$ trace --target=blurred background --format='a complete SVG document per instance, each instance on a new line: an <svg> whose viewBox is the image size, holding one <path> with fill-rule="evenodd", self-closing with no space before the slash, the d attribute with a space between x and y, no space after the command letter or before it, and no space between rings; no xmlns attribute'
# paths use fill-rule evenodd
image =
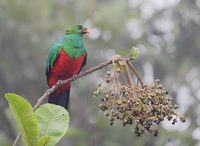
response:
<svg viewBox="0 0 200 146"><path fill-rule="evenodd" d="M98 108L99 101L93 98L93 92L98 82L103 79L105 72L110 68L105 68L90 75L80 79L73 83L73 87L71 93L71 106L70 110L71 118L69 130L67 134L60 142L57 146L163 146L200 146L200 65L200 0L129 0L125 1L119 0L52 0L47 1L35 0L1 0L0 3L0 100L0 146L8 146L12 144L18 132L17 126L8 108L8 104L5 100L4 95L7 92L14 92L25 97L34 105L38 99L48 87L46 83L45 70L45 66L49 49L54 42L63 36L68 26L75 24L82 24L92 29L91 33L85 37L85 42L88 52L88 60L84 70L96 65L111 58L113 54L117 53L125 56L129 56L130 49L134 46L138 47L140 51L140 55L134 63L140 73L147 83L151 83L158 77L173 97L176 102L180 105L179 112L185 116L188 121L183 124L179 121L174 127L167 121L160 126L158 138L148 134L138 139L134 133L134 126L129 126L123 127L120 122L111 126L103 114Z"/></svg>

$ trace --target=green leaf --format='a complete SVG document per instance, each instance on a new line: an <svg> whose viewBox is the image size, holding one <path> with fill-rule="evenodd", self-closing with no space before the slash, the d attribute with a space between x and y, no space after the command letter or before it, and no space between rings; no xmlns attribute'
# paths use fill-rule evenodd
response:
<svg viewBox="0 0 200 146"><path fill-rule="evenodd" d="M139 52L140 53L138 48L134 47L132 47L131 52L131 58L135 59L139 56Z"/></svg>
<svg viewBox="0 0 200 146"><path fill-rule="evenodd" d="M40 128L39 137L46 136L50 137L50 142L46 145L49 146L53 146L64 136L67 131L69 123L69 115L66 109L60 106L52 104L47 103L38 108L35 112L36 116L38 120L39 128Z"/></svg>
<svg viewBox="0 0 200 146"><path fill-rule="evenodd" d="M18 95L11 93L7 93L5 96L9 104L10 109L13 115L16 120L22 134L23 139L26 145L29 146L36 146L38 143L38 129L37 120L33 111L31 104L26 100L22 97Z"/></svg>
<svg viewBox="0 0 200 146"><path fill-rule="evenodd" d="M46 145L50 142L51 138L48 136L43 136L42 138L41 136L38 146L48 146Z"/></svg>

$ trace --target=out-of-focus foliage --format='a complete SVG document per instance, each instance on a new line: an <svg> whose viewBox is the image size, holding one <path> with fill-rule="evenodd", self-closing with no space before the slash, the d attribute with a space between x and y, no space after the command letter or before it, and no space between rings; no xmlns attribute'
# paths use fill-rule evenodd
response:
<svg viewBox="0 0 200 146"><path fill-rule="evenodd" d="M200 69L199 65L200 59L200 0L137 0L129 0L125 1L119 0L91 0L85 1L79 0L75 1L71 0L57 0L44 1L36 0L32 1L18 0L0 0L0 7L0 94L3 98L4 93L10 91L15 92L30 98L28 99L33 105L39 96L47 89L46 80L44 73L47 56L50 46L65 33L67 26L80 23L92 28L92 33L85 38L88 51L88 59L86 69L108 59L114 54L128 55L130 50L128 49L135 45L140 51L140 56L136 59L135 64L147 83L153 82L155 78L159 78L167 88L174 99L180 106L179 110L187 119L187 123L172 126L166 121L159 130L160 132L158 137L147 136L137 139L133 133L133 127L123 127L121 123L116 123L110 127L108 122L98 110L97 104L100 103L92 98L92 94L98 81L102 80L106 68L87 77L82 78L74 83L71 94L71 123L69 128L69 132L59 145L86 146L90 145L101 146L122 146L126 145L143 146L171 146L194 146L200 144L200 106L199 102L200 96ZM7 137L3 141L6 143L8 137L12 142L16 135L13 132L12 122L7 113L7 103L1 98L0 122L0 132Z"/></svg>

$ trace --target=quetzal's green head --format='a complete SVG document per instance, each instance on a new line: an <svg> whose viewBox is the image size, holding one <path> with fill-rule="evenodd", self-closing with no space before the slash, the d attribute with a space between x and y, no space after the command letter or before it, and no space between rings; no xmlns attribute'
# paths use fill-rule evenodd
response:
<svg viewBox="0 0 200 146"><path fill-rule="evenodd" d="M88 28L84 27L81 25L76 25L69 27L66 31L66 35L73 34L78 34L82 35L90 32L90 30Z"/></svg>

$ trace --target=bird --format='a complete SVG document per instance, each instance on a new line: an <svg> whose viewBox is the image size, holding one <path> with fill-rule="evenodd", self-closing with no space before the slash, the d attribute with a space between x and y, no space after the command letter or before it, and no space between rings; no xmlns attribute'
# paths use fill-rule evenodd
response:
<svg viewBox="0 0 200 146"><path fill-rule="evenodd" d="M65 34L61 39L54 43L50 49L47 60L46 69L46 73L47 83L50 88L54 85L60 80L65 80L69 78L74 77L75 78L80 72L84 65L86 65L87 56L87 52L86 48L84 44L83 36L91 31L90 30L90 29L81 25L75 25L71 26L67 29ZM70 93L71 82L67 82L69 83L64 84L49 95L48 102L54 104L59 105L63 107L67 110L68 110Z"/></svg>

